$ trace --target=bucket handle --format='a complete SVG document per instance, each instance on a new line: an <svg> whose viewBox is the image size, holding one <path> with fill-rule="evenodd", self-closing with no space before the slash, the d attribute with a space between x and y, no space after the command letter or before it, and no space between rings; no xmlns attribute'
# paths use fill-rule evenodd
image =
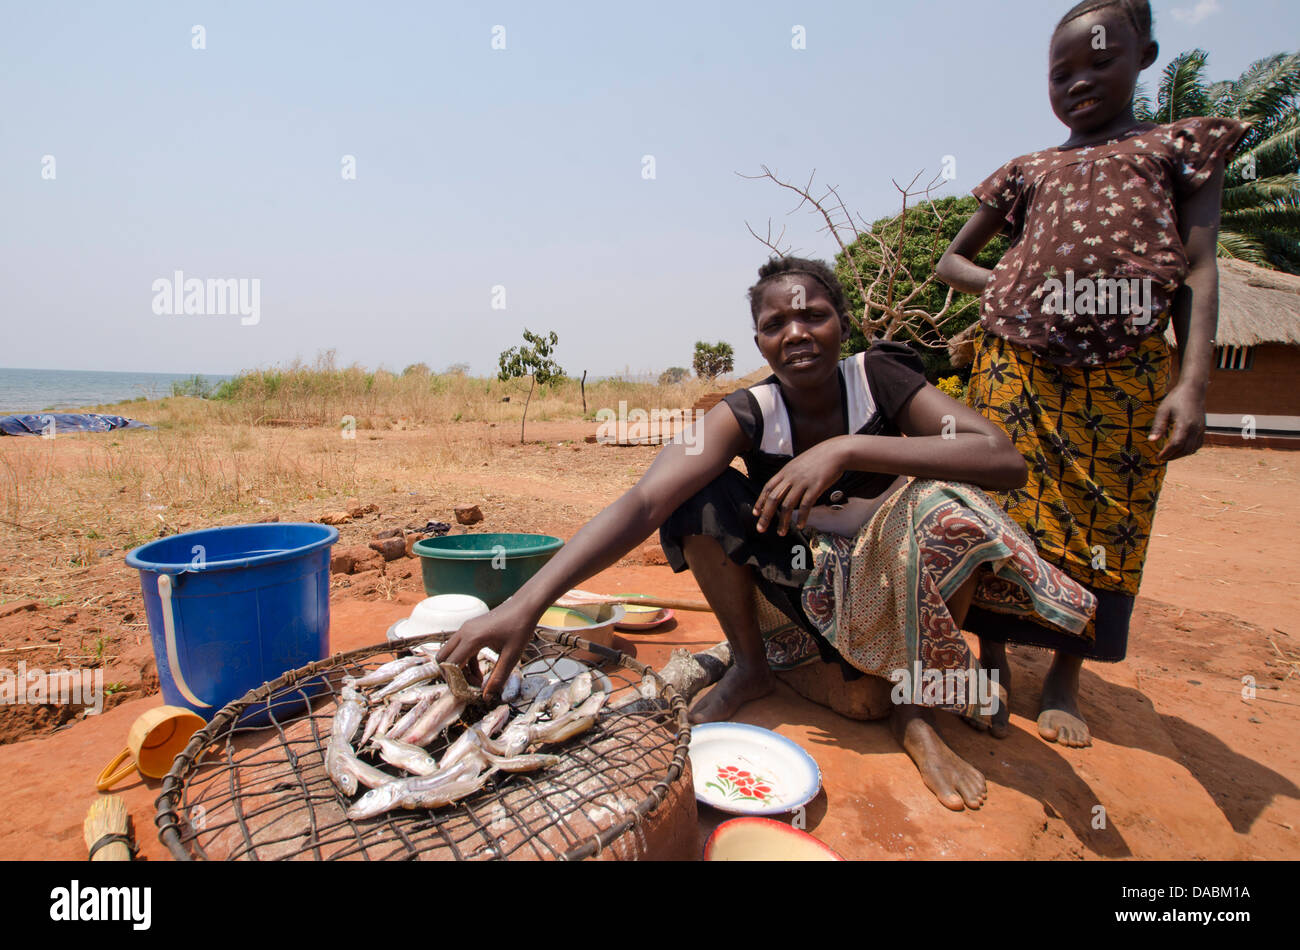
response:
<svg viewBox="0 0 1300 950"><path fill-rule="evenodd" d="M105 792L137 769L137 764L134 759L130 748L124 748L99 774L96 780L97 791ZM125 760L131 760L119 769L118 766Z"/></svg>
<svg viewBox="0 0 1300 950"><path fill-rule="evenodd" d="M168 662L174 682L185 699L191 704L198 707L211 708L210 704L202 701L195 695L186 682L180 665L176 641L171 593L174 583L170 574L162 573L158 576L157 587L161 602L164 631L164 637Z"/></svg>

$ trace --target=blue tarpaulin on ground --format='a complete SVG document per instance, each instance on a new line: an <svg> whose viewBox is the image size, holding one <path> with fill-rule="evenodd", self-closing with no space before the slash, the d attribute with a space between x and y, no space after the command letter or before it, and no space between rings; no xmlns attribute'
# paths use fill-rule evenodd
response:
<svg viewBox="0 0 1300 950"><path fill-rule="evenodd" d="M154 428L144 423L116 415L65 413L41 413L35 414L0 416L0 435L56 435L63 432L104 432L122 428Z"/></svg>

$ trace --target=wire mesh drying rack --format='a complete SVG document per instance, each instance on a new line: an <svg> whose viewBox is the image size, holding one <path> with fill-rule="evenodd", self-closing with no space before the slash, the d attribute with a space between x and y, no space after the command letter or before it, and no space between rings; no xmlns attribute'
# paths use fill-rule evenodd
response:
<svg viewBox="0 0 1300 950"><path fill-rule="evenodd" d="M340 653L286 674L225 706L175 760L156 802L159 837L178 860L388 860L581 859L598 855L654 814L686 772L690 733L684 700L649 667L616 651L568 633L539 632L522 654L521 669L551 672L564 659L578 659L608 681L609 701L593 729L547 751L562 755L562 763L541 772L500 774L476 794L441 809L398 810L372 819L349 820L344 813L351 800L338 791L325 772L324 755L344 676L360 676L418 644L442 639L436 635ZM646 676L652 678L658 698L648 700L637 690ZM254 712L270 723L257 728L244 724ZM449 744L445 736L427 748L435 756ZM467 724L463 719L447 731L452 740ZM513 711L522 711L529 703L516 698Z"/></svg>

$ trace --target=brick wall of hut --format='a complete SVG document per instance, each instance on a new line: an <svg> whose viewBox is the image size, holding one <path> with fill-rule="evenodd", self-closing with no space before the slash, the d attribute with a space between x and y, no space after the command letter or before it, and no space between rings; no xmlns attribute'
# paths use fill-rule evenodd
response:
<svg viewBox="0 0 1300 950"><path fill-rule="evenodd" d="M1300 416L1300 346L1274 343L1252 347L1252 364L1249 370L1229 370L1213 369L1207 396L1207 413L1237 413L1276 416Z"/></svg>

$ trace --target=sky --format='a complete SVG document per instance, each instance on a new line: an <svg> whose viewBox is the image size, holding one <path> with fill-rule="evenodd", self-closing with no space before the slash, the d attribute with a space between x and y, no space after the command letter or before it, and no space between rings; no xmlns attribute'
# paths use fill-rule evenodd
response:
<svg viewBox="0 0 1300 950"><path fill-rule="evenodd" d="M745 293L769 251L746 231L786 228L786 242L803 255L832 259L837 246L776 184L745 179L766 165L787 179L837 186L848 207L869 221L898 210L892 181L934 177L948 155L956 177L936 194L964 193L1008 159L1066 138L1047 101L1046 58L1050 32L1070 0L860 0L853 2L456 3L212 2L20 3L0 0L0 307L6 331L0 366L224 374L335 353L336 363L398 370L413 362L495 374L500 351L522 342L522 330L558 333L554 358L572 375L655 374L672 365L690 366L695 340L730 342L740 374L759 366ZM1228 78L1300 38L1300 5L1291 0L1155 0L1160 59L1142 78L1153 89L1171 57L1195 46L1208 50L1210 78ZM188 312L170 287L178 270L186 281L242 280L246 307L235 313Z"/></svg>

